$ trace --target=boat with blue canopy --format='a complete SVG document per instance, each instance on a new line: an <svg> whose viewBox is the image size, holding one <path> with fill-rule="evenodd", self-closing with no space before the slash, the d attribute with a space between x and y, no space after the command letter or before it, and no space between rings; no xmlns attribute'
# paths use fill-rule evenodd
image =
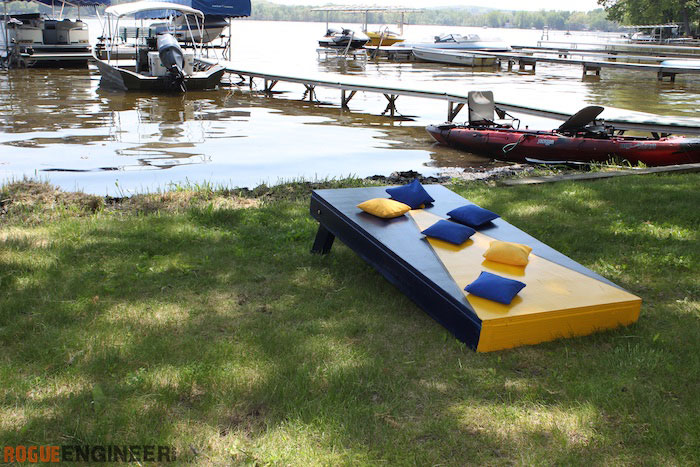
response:
<svg viewBox="0 0 700 467"><path fill-rule="evenodd" d="M197 0L174 0L171 2L201 11L205 15L201 38L198 31L193 31L193 39L197 42L209 43L220 37L226 27L230 27L229 19L233 18L250 16L251 10L251 0L221 0L216 2ZM167 32L172 34L180 42L189 42L190 36L185 19L185 15L180 15L168 23L153 23L150 27L155 29L156 34ZM136 14L136 19L153 19L167 16L166 12L159 10L153 10Z"/></svg>
<svg viewBox="0 0 700 467"><path fill-rule="evenodd" d="M101 75L100 86L122 91L181 92L192 90L211 89L217 87L225 71L223 67L212 61L202 61L203 44L201 39L203 26L204 12L181 4L166 2L141 1L111 6L105 10L107 30L114 32L103 49L106 59L93 56ZM174 17L184 17L185 25L190 35L189 42L192 46L184 50L172 33L151 34L141 37L136 37L134 45L134 59L122 59L119 53L112 57L112 51L122 45L118 34L120 19L134 17L140 13L156 11L171 22ZM194 40L194 31L198 31L199 41ZM190 23L190 16L195 20Z"/></svg>

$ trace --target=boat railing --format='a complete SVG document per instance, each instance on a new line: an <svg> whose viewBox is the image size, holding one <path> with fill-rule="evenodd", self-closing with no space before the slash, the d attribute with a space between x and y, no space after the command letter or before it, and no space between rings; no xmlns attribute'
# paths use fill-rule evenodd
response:
<svg viewBox="0 0 700 467"><path fill-rule="evenodd" d="M343 57L346 57L350 48L351 48L352 42L354 38L354 31L350 31L350 35L347 46L346 47L343 54Z"/></svg>

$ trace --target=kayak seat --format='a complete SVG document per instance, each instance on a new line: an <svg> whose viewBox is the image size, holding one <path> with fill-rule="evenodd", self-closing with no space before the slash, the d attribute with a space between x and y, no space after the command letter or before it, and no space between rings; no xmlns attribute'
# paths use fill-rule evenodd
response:
<svg viewBox="0 0 700 467"><path fill-rule="evenodd" d="M506 128L512 128L516 119L519 127L519 120L509 115L504 111L496 107L492 91L470 91L468 94L468 117L470 126L484 126Z"/></svg>

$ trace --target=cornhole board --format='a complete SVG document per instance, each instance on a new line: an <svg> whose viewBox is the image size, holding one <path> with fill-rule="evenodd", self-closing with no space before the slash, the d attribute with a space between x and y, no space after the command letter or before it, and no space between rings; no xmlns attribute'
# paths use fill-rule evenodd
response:
<svg viewBox="0 0 700 467"><path fill-rule="evenodd" d="M457 246L435 239L427 239L420 232L438 220L447 218L447 212L471 202L440 185L425 185L425 189L435 200L435 204L394 219L381 219L361 211L356 205L371 198L388 197L384 187L318 190L311 192L310 214L320 223L312 252L328 254L336 237L354 251L432 317L462 341L477 351L493 351L591 333L633 323L638 319L642 300L500 218L483 227L463 245ZM527 284L509 306L466 293L463 288L477 278L482 270L518 280ZM511 266L484 260L482 255L493 239L522 243L533 247L528 265L524 267Z"/></svg>

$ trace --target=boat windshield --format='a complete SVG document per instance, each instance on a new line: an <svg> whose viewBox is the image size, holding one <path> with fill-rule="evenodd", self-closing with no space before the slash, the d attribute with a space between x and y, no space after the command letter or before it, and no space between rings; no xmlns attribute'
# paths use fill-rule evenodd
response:
<svg viewBox="0 0 700 467"><path fill-rule="evenodd" d="M446 35L435 36L435 43L449 43L472 42L479 41L480 37L475 34L469 34L465 36L460 34L444 34Z"/></svg>

